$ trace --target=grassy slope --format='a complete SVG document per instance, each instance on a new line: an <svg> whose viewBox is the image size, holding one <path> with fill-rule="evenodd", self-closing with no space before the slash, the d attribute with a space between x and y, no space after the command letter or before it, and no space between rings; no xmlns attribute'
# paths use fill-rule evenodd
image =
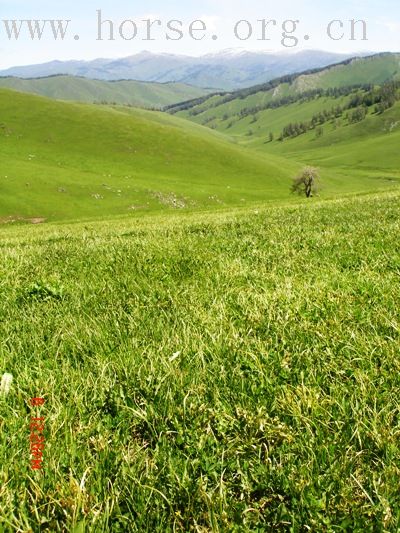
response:
<svg viewBox="0 0 400 533"><path fill-rule="evenodd" d="M271 100L319 88L324 89L332 87L344 87L359 84L368 84L373 83L380 84L390 79L400 79L400 54L385 54L354 60L349 64L328 67L315 74L298 75L291 83L282 83L272 90L261 90L247 96L241 91L232 94L237 95L236 99L224 104L224 96L211 96L199 105L194 105L191 109L177 113L180 116L201 123L213 116L220 118L225 114L230 116L239 113L241 109L247 108L266 103ZM193 115L193 111L202 112L197 115Z"/></svg>
<svg viewBox="0 0 400 533"><path fill-rule="evenodd" d="M348 65L329 68L320 73L306 76L301 76L290 85L285 84L272 91L260 92L219 105L222 97L213 97L191 110L178 113L178 115L208 126L231 136L239 143L255 149L264 154L278 154L296 162L310 164L321 167L324 175L328 180L328 189L330 180L336 180L334 187L340 188L358 182L358 186L375 182L377 186L397 182L400 177L400 159L398 153L400 138L400 104L380 115L370 113L366 120L359 124L349 126L346 119L342 118L338 126L333 121L324 125L324 136L317 140L314 131L282 143L276 140L284 127L290 123L311 120L313 115L326 109L346 104L350 97L333 98L321 97L308 102L299 102L273 109L269 109L241 118L238 114L241 109L253 107L294 92L308 89L346 86L356 83L368 83L381 82L389 78L397 78L399 71L399 55L386 55L355 61ZM268 142L270 131L275 135L275 142Z"/></svg>
<svg viewBox="0 0 400 533"><path fill-rule="evenodd" d="M392 193L369 197L237 213L181 216L70 225L49 225L35 228L1 227L1 370L15 375L10 395L0 403L1 461L0 530L81 531L184 532L189 531L397 531L400 526L399 463L399 272L400 196ZM45 417L44 472L29 471L29 398L44 394L47 404L38 412Z"/></svg>
<svg viewBox="0 0 400 533"><path fill-rule="evenodd" d="M257 114L257 122L252 124L252 116L239 120L230 128L226 129L226 121L220 121L220 129L234 136L238 142L261 152L279 154L290 159L324 166L338 171L346 169L368 175L375 173L400 177L400 159L398 151L400 140L400 102L381 115L376 115L371 109L365 121L355 124L349 124L345 118L340 119L338 126L333 119L323 126L324 136L317 139L314 130L293 139L287 139L282 143L276 140L284 126L292 122L308 121L318 112L346 103L349 97L336 99L323 97L306 103L296 103L276 109L266 110ZM269 142L269 132L274 132L275 142ZM248 134L251 129L252 135Z"/></svg>
<svg viewBox="0 0 400 533"><path fill-rule="evenodd" d="M109 82L70 76L54 76L45 78L25 79L10 77L0 77L0 87L7 88L40 95L51 98L88 103L100 103L105 102L123 105L131 105L139 107L158 108L194 98L207 94L206 90L179 83L167 83L163 84L132 81L121 81Z"/></svg>
<svg viewBox="0 0 400 533"><path fill-rule="evenodd" d="M289 179L303 165L304 157L301 146L289 159L268 152L281 150L275 142L273 146L265 145L261 137L248 138L238 135L239 141L249 144L255 143L258 153L235 144L219 133L169 115L130 108L100 108L96 106L58 102L0 89L1 122L0 127L0 215L4 220L23 218L68 219L99 217L136 212L149 212L177 207L198 208L218 207L273 200L289 200ZM391 184L366 173L348 172L340 168L340 161L335 161L324 174L325 196L362 191L371 191ZM307 162L318 161L311 151ZM329 152L329 145L326 152L326 158L336 154ZM353 165L350 157L345 166Z"/></svg>
<svg viewBox="0 0 400 533"><path fill-rule="evenodd" d="M308 106L296 104L270 112L270 116L276 114L276 123L264 116L260 121L260 130L256 130L252 137L241 137L243 142L263 153L278 154L296 161L317 166L321 168L323 175L328 175L333 172L342 177L343 181L360 179L375 182L377 186L386 184L390 186L400 183L400 158L398 150L400 143L400 101L393 108L388 110L383 115L376 115L372 111L362 123L349 125L345 119L341 119L340 126L335 126L334 121L324 124L324 136L317 139L314 131L309 132L294 139L287 139L282 143L276 140L272 143L266 142L268 126L281 128L283 123L287 124L292 121L310 119L312 115L305 111ZM328 103L321 98L319 104L321 109L332 106L332 102ZM264 125L264 134L260 134ZM298 108L298 114L293 109ZM318 101L313 106L317 107Z"/></svg>
<svg viewBox="0 0 400 533"><path fill-rule="evenodd" d="M335 169L345 168L366 174L374 174L386 176L400 177L400 159L398 148L400 144L400 101L394 107L381 115L369 114L365 121L357 124L349 125L344 121L341 127L337 128L331 123L325 125L323 138L315 139L315 133L311 132L292 140L288 140L283 143L275 142L268 147L272 153L278 153L304 161L312 161L316 164ZM255 141L254 147L257 147L264 152L267 145L261 146L260 142Z"/></svg>
<svg viewBox="0 0 400 533"><path fill-rule="evenodd" d="M294 84L295 91L301 91L312 88L319 88L326 89L330 87L340 87L349 86L355 84L380 84L391 79L399 79L400 75L400 54L385 54L359 59L355 59L348 65L334 67L326 69L319 74L315 74L299 77Z"/></svg>
<svg viewBox="0 0 400 533"><path fill-rule="evenodd" d="M309 164L321 167L326 184L326 192L341 190L348 187L369 188L392 185L392 179L399 183L400 175L400 160L398 149L400 142L400 102L382 115L369 114L366 120L358 124L350 125L342 118L339 128L332 122L325 124L323 137L317 140L314 130L293 139L286 139L282 144L277 139L284 126L290 123L310 120L315 113L345 103L349 97L336 99L323 97L306 103L296 103L275 109L270 109L257 113L257 121L253 123L253 115L241 119L237 118L229 128L230 119L217 119L212 122L218 130L235 138L236 142L265 154L276 154L302 164ZM271 144L269 141L269 132L273 132L276 138Z"/></svg>
<svg viewBox="0 0 400 533"><path fill-rule="evenodd" d="M258 142L264 142L268 140L271 131L277 138L284 128L290 123L306 121L311 119L313 115L324 109L330 109L335 106L342 105L348 102L349 97L335 98L322 97L308 102L291 104L275 109L268 109L256 114L257 121L253 122L253 114L241 119L235 116L232 126L230 119L217 121L212 121L217 125L217 129L224 132L229 135L236 136L243 142L254 144ZM251 137L249 134L250 130L252 133ZM243 136L248 137L243 140Z"/></svg>
<svg viewBox="0 0 400 533"><path fill-rule="evenodd" d="M149 111L112 108L58 102L0 89L1 122L0 127L0 216L9 217L79 218L128 213L130 209L149 211L171 208L174 193L178 202L190 207L209 207L223 205L236 205L246 201L262 201L287 197L289 175L298 167L294 164L287 164L280 158L252 153L227 141L223 136L209 130L176 118Z"/></svg>

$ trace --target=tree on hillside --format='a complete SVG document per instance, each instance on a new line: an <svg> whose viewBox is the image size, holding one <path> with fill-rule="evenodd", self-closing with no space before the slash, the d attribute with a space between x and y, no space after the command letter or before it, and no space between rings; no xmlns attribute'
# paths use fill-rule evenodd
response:
<svg viewBox="0 0 400 533"><path fill-rule="evenodd" d="M367 114L367 109L368 108L361 106L354 110L350 112L349 111L348 117L349 123L352 124L357 123L362 121L366 118Z"/></svg>
<svg viewBox="0 0 400 533"><path fill-rule="evenodd" d="M306 196L308 198L312 197L317 191L317 185L320 178L319 171L315 168L310 166L306 166L298 176L294 178L292 186L292 192L297 194Z"/></svg>

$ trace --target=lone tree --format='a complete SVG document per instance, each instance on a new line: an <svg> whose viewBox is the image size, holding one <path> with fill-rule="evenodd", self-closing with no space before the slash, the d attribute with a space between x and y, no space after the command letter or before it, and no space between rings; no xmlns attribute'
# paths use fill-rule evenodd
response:
<svg viewBox="0 0 400 533"><path fill-rule="evenodd" d="M319 174L317 169L313 167L307 166L302 171L293 181L292 188L292 192L297 194L306 196L308 198L312 197L317 191L317 185L320 178Z"/></svg>

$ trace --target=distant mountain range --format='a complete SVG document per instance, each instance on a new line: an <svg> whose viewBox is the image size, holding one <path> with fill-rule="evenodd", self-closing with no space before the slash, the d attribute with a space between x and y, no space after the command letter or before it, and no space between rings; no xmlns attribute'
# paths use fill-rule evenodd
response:
<svg viewBox="0 0 400 533"><path fill-rule="evenodd" d="M247 87L269 81L280 76L322 67L348 59L354 55L311 50L302 51L294 53L284 52L256 52L233 49L228 49L217 53L196 57L168 54L158 54L145 51L129 57L118 59L98 59L91 61L53 61L45 64L15 67L0 71L0 76L12 76L24 78L35 78L61 74L78 76L101 80L132 80L163 83L168 82L177 82L203 88L231 90Z"/></svg>

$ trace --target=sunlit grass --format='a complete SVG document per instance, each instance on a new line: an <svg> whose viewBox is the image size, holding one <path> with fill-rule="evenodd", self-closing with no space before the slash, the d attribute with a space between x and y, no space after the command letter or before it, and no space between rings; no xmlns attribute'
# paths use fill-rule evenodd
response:
<svg viewBox="0 0 400 533"><path fill-rule="evenodd" d="M400 525L399 460L399 300L399 193L388 194L286 207L142 220L130 219L84 224L1 228L0 273L1 374L10 373L15 377L8 395L0 404L1 446L0 529L7 531L372 531L396 531ZM46 418L43 472L29 470L29 398L42 395L47 399L39 413Z"/></svg>

